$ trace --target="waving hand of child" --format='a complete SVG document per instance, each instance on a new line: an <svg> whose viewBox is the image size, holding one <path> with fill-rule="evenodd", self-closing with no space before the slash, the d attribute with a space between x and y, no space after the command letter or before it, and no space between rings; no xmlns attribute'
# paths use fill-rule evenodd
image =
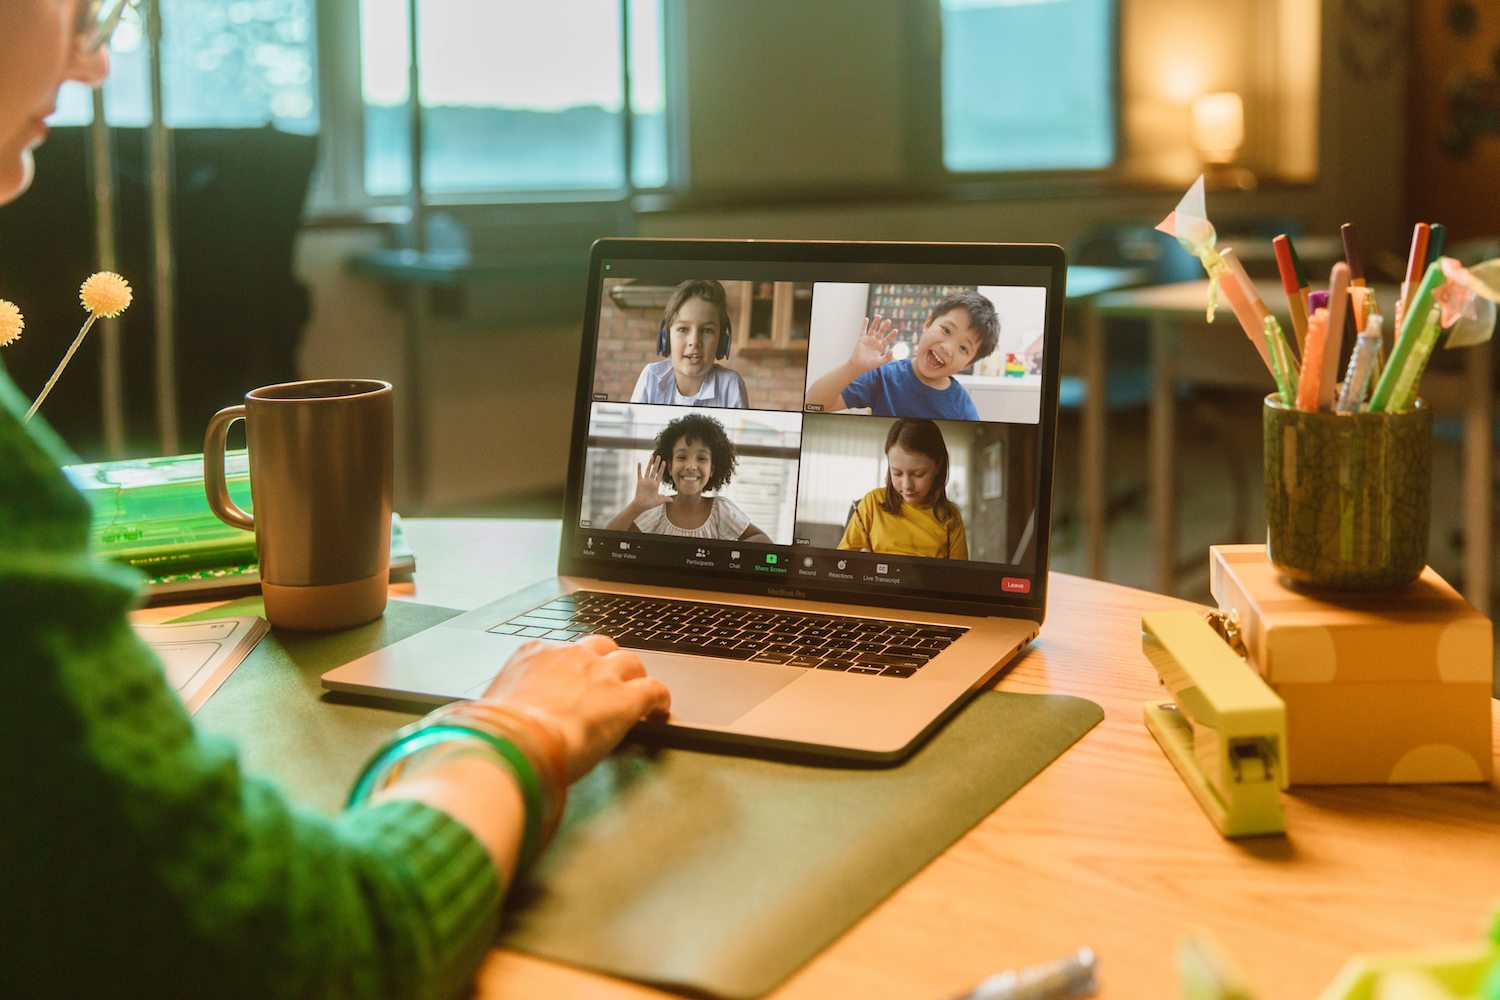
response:
<svg viewBox="0 0 1500 1000"><path fill-rule="evenodd" d="M872 370L891 360L893 356L891 348L899 332L890 320L878 316L865 318L849 359L849 364L861 373Z"/></svg>
<svg viewBox="0 0 1500 1000"><path fill-rule="evenodd" d="M891 361L893 357L892 348L899 332L890 320L878 315L864 319L848 360L821 376L807 388L806 403L827 412L846 409L847 405L842 393L854 379Z"/></svg>
<svg viewBox="0 0 1500 1000"><path fill-rule="evenodd" d="M660 487L665 469L665 463L659 456L653 455L643 470L641 464L637 462L637 482L634 494L627 506L606 525L606 530L629 530L635 521L643 514L670 501L672 497L660 494Z"/></svg>

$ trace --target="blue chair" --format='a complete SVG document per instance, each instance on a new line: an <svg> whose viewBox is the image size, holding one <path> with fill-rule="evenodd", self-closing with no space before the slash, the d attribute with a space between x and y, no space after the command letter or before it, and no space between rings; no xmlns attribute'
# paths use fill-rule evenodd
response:
<svg viewBox="0 0 1500 1000"><path fill-rule="evenodd" d="M1202 266L1171 237L1144 223L1130 222L1103 225L1087 232L1069 248L1069 263L1080 265L1136 268L1142 270L1142 285L1163 284L1201 279ZM1149 400L1151 376L1149 364L1149 327L1143 321L1117 320L1106 326L1107 407L1110 411L1144 407ZM1083 380L1080 376L1064 375L1060 385L1060 406L1064 411L1081 409L1084 392Z"/></svg>
<svg viewBox="0 0 1500 1000"><path fill-rule="evenodd" d="M1069 249L1070 264L1138 268L1143 271L1142 285L1165 284L1199 280L1204 276L1201 264L1172 237L1140 222L1124 222L1103 225L1085 232ZM1111 417L1118 412L1147 409L1151 396L1150 327L1146 320L1110 319L1105 327L1106 411ZM1232 524L1226 539L1242 539L1249 531L1248 477L1233 456L1233 448L1224 450L1233 499ZM1205 435L1224 436L1228 433L1223 415L1216 411L1209 400L1196 396L1182 415L1198 424ZM1119 493L1110 494L1105 501L1106 522L1128 508L1141 504L1146 488L1142 481ZM1060 385L1060 408L1065 411L1081 409L1086 389L1080 376L1064 375ZM1267 220L1279 233L1290 229L1285 220Z"/></svg>

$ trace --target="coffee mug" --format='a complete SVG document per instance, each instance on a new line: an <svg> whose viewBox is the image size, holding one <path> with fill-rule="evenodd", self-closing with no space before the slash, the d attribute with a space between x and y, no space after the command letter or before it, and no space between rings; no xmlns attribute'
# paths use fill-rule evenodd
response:
<svg viewBox="0 0 1500 1000"><path fill-rule="evenodd" d="M204 440L204 482L209 506L223 522L255 532L266 617L276 627L312 631L346 628L372 621L383 613L387 599L394 463L393 388L389 382L366 379L320 379L267 386L246 393L243 404L224 408L209 421ZM224 474L226 438L231 423L245 420L253 514L240 509L229 496Z"/></svg>

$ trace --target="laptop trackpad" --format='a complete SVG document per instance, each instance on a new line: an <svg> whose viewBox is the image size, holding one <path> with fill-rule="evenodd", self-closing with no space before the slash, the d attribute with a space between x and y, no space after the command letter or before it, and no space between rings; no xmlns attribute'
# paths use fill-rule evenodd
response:
<svg viewBox="0 0 1500 1000"><path fill-rule="evenodd" d="M780 666L641 651L640 656L648 672L666 683L672 697L671 720L684 723L727 726L784 686L802 676L802 670Z"/></svg>

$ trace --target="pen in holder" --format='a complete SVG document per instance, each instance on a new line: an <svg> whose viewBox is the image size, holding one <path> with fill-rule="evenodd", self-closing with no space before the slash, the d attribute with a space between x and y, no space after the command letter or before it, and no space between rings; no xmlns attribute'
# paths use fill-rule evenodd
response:
<svg viewBox="0 0 1500 1000"><path fill-rule="evenodd" d="M1285 577L1303 587L1339 591L1381 591L1397 589L1417 578L1425 567L1431 503L1432 414L1421 399L1409 409L1395 413L1345 413L1301 410L1283 405L1276 393L1266 397L1263 410L1264 468L1268 558Z"/></svg>

